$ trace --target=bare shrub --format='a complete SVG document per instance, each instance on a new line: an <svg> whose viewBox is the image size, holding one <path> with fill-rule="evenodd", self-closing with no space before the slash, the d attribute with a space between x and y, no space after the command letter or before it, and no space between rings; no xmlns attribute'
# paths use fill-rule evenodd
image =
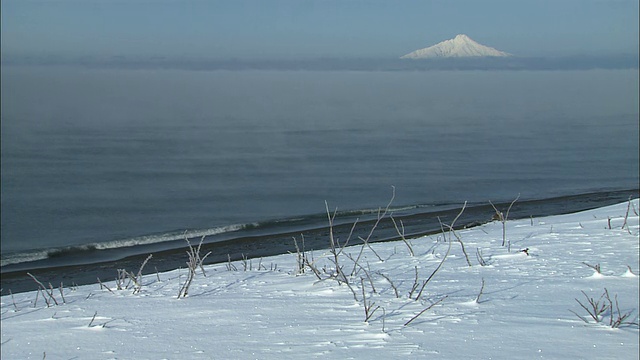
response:
<svg viewBox="0 0 640 360"><path fill-rule="evenodd" d="M487 260L485 260L485 259L480 248L477 248L476 251L476 256L478 263L482 266L487 266L488 264Z"/></svg>
<svg viewBox="0 0 640 360"><path fill-rule="evenodd" d="M391 205L395 198L395 187L392 186L392 194L391 198L388 203L384 209L380 208L379 207L376 220L370 231L366 238L358 237L363 243L355 262L357 264L362 256L365 246L368 247L381 262L384 261L370 245L369 242L372 236L380 222L389 212ZM351 274L356 274L357 267L356 268L355 264Z"/></svg>
<svg viewBox="0 0 640 360"><path fill-rule="evenodd" d="M294 237L293 236L294 243L296 250L296 266L295 273L298 274L302 274L305 272L306 262L305 244L304 240L304 236L302 233L301 236L302 250L300 247L296 238Z"/></svg>
<svg viewBox="0 0 640 360"><path fill-rule="evenodd" d="M202 272L203 276L207 277L203 266L204 259L212 253L210 251L201 258L200 252L202 244L204 240L205 236L203 236L200 241L196 249L191 245L190 241L185 237L189 249L187 253L189 259L186 263L188 268L188 273L186 281L180 289L178 296L178 298L185 298L188 294L189 288L196 274L197 269L200 268Z"/></svg>
<svg viewBox="0 0 640 360"><path fill-rule="evenodd" d="M252 271L252 263L250 259L248 259L247 255L246 255L243 253L241 254L242 258L243 270L244 272L251 271Z"/></svg>
<svg viewBox="0 0 640 360"><path fill-rule="evenodd" d="M381 306L378 306L374 308L375 304L375 303L369 300L369 302L366 297L366 293L364 283L364 279L360 278L361 282L362 296L362 300L364 308L365 314L365 322L368 322L369 320L373 315L380 307Z"/></svg>
<svg viewBox="0 0 640 360"><path fill-rule="evenodd" d="M503 233L502 246L505 246L507 242L506 235L506 223L508 219L509 213L511 209L515 202L519 199L520 195L519 193L518 195L510 204L506 212L506 214L504 214L497 209L491 201L489 201L489 202L495 211L494 219L499 220L502 224Z"/></svg>
<svg viewBox="0 0 640 360"><path fill-rule="evenodd" d="M398 225L392 215L390 217L398 234L401 238L402 241L404 242L408 249L411 257L415 256L414 255L414 252L412 247L408 240L406 239L405 234L405 229L402 220L399 220L400 226L399 228Z"/></svg>
<svg viewBox="0 0 640 360"><path fill-rule="evenodd" d="M348 253L347 247L354 233L358 220L354 222L346 240L342 241L335 236L334 229L337 213L337 209L331 211L325 200L325 207L328 223L328 250L321 258L328 261L321 268L315 265L315 260L310 258L305 247L305 239L303 235L299 238L293 237L295 253L291 252L295 257L295 275L305 274L309 268L320 281L331 279L336 281L340 285L345 285L351 292L355 301L363 306L364 312L364 322L372 320L375 313L382 306L377 306L371 299L372 294L378 294L375 282L384 278L390 285L396 298L401 298L399 288L390 277L379 271L372 270L370 263L364 260L366 251L370 251L382 262L384 261L371 245L370 241L382 220L389 217L393 223L397 233L405 244L411 257L415 256L412 246L406 237L404 223L393 218L390 214L391 205L395 197L395 188L391 198L384 208L379 208L372 226L365 237L358 237L362 242L355 253ZM446 251L433 270L429 273L427 279L422 279L418 270L418 266L415 266L415 279L409 293L408 299L416 301L423 301L422 296L427 286L443 266L451 251L452 244L455 240L460 244L468 265L471 266L467 252L460 236L455 229L456 224L466 209L466 201L450 224L444 224L440 222L443 241L448 242ZM407 321L405 325L409 324L434 306L445 300L445 296L432 303ZM345 270L345 260L351 261L354 266L349 265L351 271ZM385 326L386 310L382 307L383 330ZM485 281L476 300L480 302ZM230 257L227 267L230 270L234 269Z"/></svg>
<svg viewBox="0 0 640 360"><path fill-rule="evenodd" d="M134 295L138 293L142 290L142 273L144 268L148 262L152 257L151 253L143 262L140 267L137 273L130 272L125 269L117 269L116 288L118 290L125 290L132 286ZM106 287L111 293L112 291L98 279L102 290L102 287Z"/></svg>
<svg viewBox="0 0 640 360"><path fill-rule="evenodd" d="M585 262L583 262L583 264L597 272L599 274L601 274L601 268L600 264L592 265Z"/></svg>
<svg viewBox="0 0 640 360"><path fill-rule="evenodd" d="M131 279L132 278L128 277L128 272L124 269L117 269L116 285L116 289L119 290L128 289L131 283ZM129 282L126 282L128 278Z"/></svg>
<svg viewBox="0 0 640 360"><path fill-rule="evenodd" d="M229 253L228 255L228 261L226 266L228 271L236 271L238 270L236 266L232 263L231 258Z"/></svg>
<svg viewBox="0 0 640 360"><path fill-rule="evenodd" d="M106 284L102 283L102 282L98 276L97 278L98 282L100 285L100 289L106 288L110 293L115 294Z"/></svg>
<svg viewBox="0 0 640 360"><path fill-rule="evenodd" d="M131 277L134 284L134 289L133 293L135 294L140 292L142 288L142 272L144 268L148 262L152 257L151 253L143 262L137 273L137 274L130 273L129 276Z"/></svg>
<svg viewBox="0 0 640 360"><path fill-rule="evenodd" d="M66 303L66 300L64 296L63 285L62 281L60 284L59 290L61 297L63 301L63 303Z"/></svg>
<svg viewBox="0 0 640 360"><path fill-rule="evenodd" d="M295 274L300 275L305 273L307 267L312 270L315 276L320 280L322 280L321 273L317 268L313 259L310 260L307 254L305 247L304 235L301 233L301 240L302 248L299 246L297 238L293 236L294 243L296 250L296 263ZM266 270L266 267L263 268Z"/></svg>
<svg viewBox="0 0 640 360"><path fill-rule="evenodd" d="M357 219L352 226L351 231L346 241L341 245L336 237L335 239L333 227L337 212L337 208L332 214L329 210L328 204L325 200L325 205L329 226L329 246L330 260L333 264L334 268L333 272L330 274L330 278L336 280L339 285L344 284L348 287L352 294L355 301L358 301L356 292L350 282L348 276L344 273L343 266L341 264L340 257L351 238L357 222ZM317 277L318 275L317 270L313 270ZM307 262L308 266L312 264Z"/></svg>
<svg viewBox="0 0 640 360"><path fill-rule="evenodd" d="M390 278L386 275L382 273L377 273L381 276L386 280L388 281L394 292L396 298L400 298L399 292L397 287Z"/></svg>
<svg viewBox="0 0 640 360"><path fill-rule="evenodd" d="M629 197L628 204L623 223L621 229L625 229L625 226L628 233L632 235L631 230L627 222L628 222L628 218L630 213L631 208L633 205L633 211L636 216L638 216L638 214L632 201L631 197Z"/></svg>
<svg viewBox="0 0 640 360"><path fill-rule="evenodd" d="M44 298L48 308L51 306L51 300L55 305L59 305L53 294L53 288L50 283L49 289L33 275L32 274L27 272L27 275L30 277L38 284L39 288L40 289L37 289L43 293L43 298Z"/></svg>
<svg viewBox="0 0 640 360"><path fill-rule="evenodd" d="M440 220L441 229L443 232L443 237L446 238L446 235L444 229L445 226L450 229L449 230L448 247L446 252L442 259L438 265L433 271L429 277L422 283L420 290L414 300L418 300L421 296L425 287L431 280L439 270L440 270L449 254L451 249L452 240L451 237L451 233L454 233L453 230L455 224L466 208L467 203L466 201L457 216L455 217L450 225L444 225ZM417 273L417 267L416 269L416 275Z"/></svg>
<svg viewBox="0 0 640 360"><path fill-rule="evenodd" d="M461 246L462 251L466 261L469 267L473 266L472 265L470 261L463 242L461 237L459 236L455 230L451 224L451 226L447 225L449 228L450 233L452 233Z"/></svg>
<svg viewBox="0 0 640 360"><path fill-rule="evenodd" d="M336 214L337 214L337 208L332 215L329 209L328 204L325 200L325 206L329 224L329 244L330 246L329 251L332 256L330 260L334 263L335 271L334 277L339 283L345 283L349 286L349 282L347 276L343 273L343 268L340 264L340 255L347 244L350 238L341 246L336 238L335 239L334 233L333 226Z"/></svg>
<svg viewBox="0 0 640 360"><path fill-rule="evenodd" d="M576 298L576 302L585 310L590 318L596 323L600 323L605 324L613 328L632 326L638 326L637 317L631 320L632 310L623 314L619 307L617 294L615 295L613 301L607 289L605 288L603 293L598 298L590 297L583 291L581 291L587 300L584 303ZM570 310L574 314L583 321L588 324L589 322L588 318ZM607 317L607 311L609 315L606 322Z"/></svg>
<svg viewBox="0 0 640 360"><path fill-rule="evenodd" d="M632 310L623 314L620 310L618 300L618 296L614 294L614 300L612 301L608 291L605 287L605 297L609 304L609 314L610 312L609 321L609 326L613 328L618 328L622 326L629 326L633 325L638 326L638 322L634 320L630 320L631 315L634 311ZM615 303L615 308L613 307Z"/></svg>

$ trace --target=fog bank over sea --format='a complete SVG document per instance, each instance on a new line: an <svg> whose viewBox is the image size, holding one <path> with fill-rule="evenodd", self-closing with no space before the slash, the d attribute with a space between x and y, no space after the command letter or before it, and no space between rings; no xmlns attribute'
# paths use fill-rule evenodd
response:
<svg viewBox="0 0 640 360"><path fill-rule="evenodd" d="M120 56L102 57L92 56L76 57L50 56L2 55L2 65L43 66L76 66L92 68L139 69L223 70L297 70L320 71L424 71L457 70L576 70L603 69L638 69L639 54L619 54L617 55L582 55L560 56L522 57L521 56L424 59L374 58L359 58L349 57L343 58L269 59L213 58L174 57L160 56Z"/></svg>

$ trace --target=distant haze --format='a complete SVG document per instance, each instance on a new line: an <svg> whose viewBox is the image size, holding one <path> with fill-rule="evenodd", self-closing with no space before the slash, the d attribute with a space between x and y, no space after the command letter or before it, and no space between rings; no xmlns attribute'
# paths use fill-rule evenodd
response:
<svg viewBox="0 0 640 360"><path fill-rule="evenodd" d="M95 0L89 1L54 0L46 1L4 0L0 3L2 56L59 57L150 57L262 60L275 59L354 58L396 58L412 51L464 33L480 43L489 45L503 51L525 57L572 56L576 55L605 56L638 53L638 0L550 0L426 1L404 0L395 1L333 0L280 0L144 1L140 0L126 1Z"/></svg>
<svg viewBox="0 0 640 360"><path fill-rule="evenodd" d="M68 66L99 69L177 69L198 71L221 70L284 70L337 71L397 71L488 70L519 71L524 70L579 70L602 69L637 69L639 61L638 54L633 55L583 56L545 57L521 57L517 56L499 57L444 57L408 59L390 58L335 58L263 60L257 59L213 59L209 58L131 57L122 56L114 57L97 57L15 56L3 56L2 63L4 68L14 65L19 66Z"/></svg>

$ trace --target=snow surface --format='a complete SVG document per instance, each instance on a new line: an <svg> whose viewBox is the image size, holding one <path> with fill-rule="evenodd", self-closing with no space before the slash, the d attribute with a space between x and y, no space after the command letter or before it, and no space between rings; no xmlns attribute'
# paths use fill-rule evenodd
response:
<svg viewBox="0 0 640 360"><path fill-rule="evenodd" d="M453 39L443 41L433 46L414 51L401 57L401 59L420 59L431 58L454 57L504 57L511 56L511 54L497 50L497 49L480 44L463 34L459 34Z"/></svg>
<svg viewBox="0 0 640 360"><path fill-rule="evenodd" d="M621 312L633 311L631 321L637 321L639 294L638 200L574 214L508 221L505 230L512 251L502 246L502 223L496 222L456 232L466 247L472 266L468 266L460 245L451 233L412 239L413 257L403 241L371 244L381 262L370 248L357 245L345 248L339 259L345 273L350 274L355 264L346 255L356 258L363 248L357 275L349 278L355 294L329 276L335 271L328 252L307 254L322 274L320 281L309 268L297 275L295 253L248 261L231 263L205 266L206 278L199 270L186 298L176 298L188 272L184 269L144 276L140 293L117 289L114 281L105 283L110 290L96 284L64 289L64 304L57 288L53 294L60 304L47 307L41 294L33 292L1 296L1 359L245 359L299 359L322 358L349 359L396 359L419 358L448 359L638 359L639 331L636 324L615 329L608 326L609 313L605 313L605 323L586 323L570 311L587 316L575 299L586 302L581 291L597 299L606 288L612 296L617 295ZM417 268L420 285L435 270L451 244L450 254L417 301L409 297ZM366 323L361 286L365 287L366 301L380 307ZM411 318L442 298L439 303L405 326ZM481 267L475 253L479 248L486 265ZM585 264L601 266L601 275ZM485 284L482 296L476 301L483 279ZM622 228L628 210L627 226ZM398 298L391 284L397 288Z"/></svg>

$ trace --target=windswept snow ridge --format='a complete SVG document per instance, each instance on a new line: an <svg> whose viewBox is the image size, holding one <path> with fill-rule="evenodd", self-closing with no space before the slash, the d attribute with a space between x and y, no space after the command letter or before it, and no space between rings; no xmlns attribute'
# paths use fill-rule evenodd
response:
<svg viewBox="0 0 640 360"><path fill-rule="evenodd" d="M401 57L401 59L417 59L440 58L449 58L453 57L457 58L464 57L504 57L511 56L511 54L497 50L497 49L480 44L463 34L459 34L455 38L441 42L433 46L414 51Z"/></svg>

